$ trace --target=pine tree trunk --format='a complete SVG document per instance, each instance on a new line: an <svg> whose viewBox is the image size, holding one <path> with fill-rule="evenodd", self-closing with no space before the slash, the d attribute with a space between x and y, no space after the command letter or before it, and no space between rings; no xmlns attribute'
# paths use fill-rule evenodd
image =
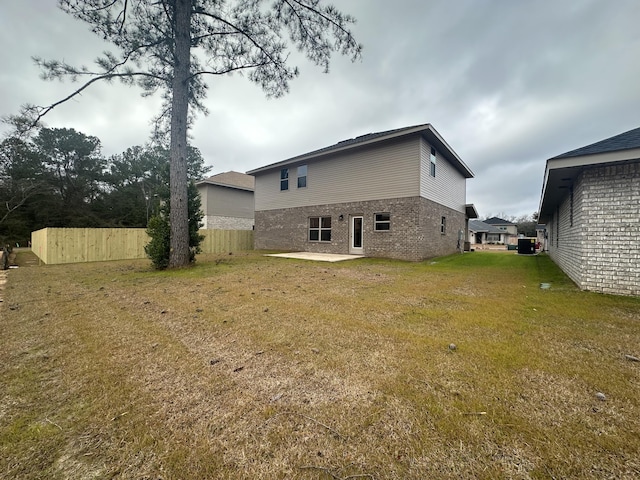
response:
<svg viewBox="0 0 640 480"><path fill-rule="evenodd" d="M175 268L189 265L188 197L187 178L187 135L190 63L190 38L191 0L175 0L174 20L175 54L174 74L172 88L170 163L170 250L169 268Z"/></svg>

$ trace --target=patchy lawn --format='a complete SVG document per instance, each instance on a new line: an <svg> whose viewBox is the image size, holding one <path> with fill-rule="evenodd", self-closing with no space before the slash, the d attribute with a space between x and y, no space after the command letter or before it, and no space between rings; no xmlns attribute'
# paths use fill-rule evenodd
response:
<svg viewBox="0 0 640 480"><path fill-rule="evenodd" d="M151 272L147 261L24 267L10 271L0 307L0 477L27 479L208 479L639 478L640 472L640 364L625 356L640 357L640 299L579 292L546 256L524 257L509 253L476 252L419 263L366 259L332 264L264 257L255 253L200 257L195 268L174 272ZM541 282L552 284L549 290L539 289Z"/></svg>

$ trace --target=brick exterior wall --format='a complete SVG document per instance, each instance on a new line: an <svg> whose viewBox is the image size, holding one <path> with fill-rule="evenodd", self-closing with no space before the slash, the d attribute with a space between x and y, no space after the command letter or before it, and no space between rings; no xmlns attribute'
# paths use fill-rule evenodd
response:
<svg viewBox="0 0 640 480"><path fill-rule="evenodd" d="M208 215L203 218L203 227L201 228L208 229L233 230L252 230L254 226L254 219L246 218L222 216Z"/></svg>
<svg viewBox="0 0 640 480"><path fill-rule="evenodd" d="M640 295L640 161L631 163L587 168L581 173L573 187L573 209L570 192L565 198L548 226L547 244L550 256L581 289L613 294Z"/></svg>
<svg viewBox="0 0 640 480"><path fill-rule="evenodd" d="M364 255L371 257L380 257L416 261L457 252L458 245L458 231L465 228L465 214L420 197L403 198L280 209L255 212L255 249L303 251L323 253L349 254L349 236L350 216L363 216L363 237ZM309 220L311 216L332 217L331 242L313 242L308 240ZM390 231L374 231L374 217L375 213L390 213L391 227ZM441 217L446 217L446 231L444 235L440 233ZM339 220L339 215L343 215L343 221Z"/></svg>

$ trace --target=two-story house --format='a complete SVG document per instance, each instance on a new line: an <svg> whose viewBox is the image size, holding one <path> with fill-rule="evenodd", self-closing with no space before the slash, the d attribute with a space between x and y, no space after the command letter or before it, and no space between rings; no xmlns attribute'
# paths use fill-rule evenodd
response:
<svg viewBox="0 0 640 480"><path fill-rule="evenodd" d="M474 176L469 168L429 123L361 136L247 172L255 177L255 248L363 255L416 261L455 252L463 247L467 234L467 218L477 218L475 207L466 203L466 180Z"/></svg>
<svg viewBox="0 0 640 480"><path fill-rule="evenodd" d="M518 229L517 224L495 216L482 221L485 223L494 227L502 232L502 235L498 234L492 234L488 235L487 239L489 243L497 243L517 245L518 233Z"/></svg>
<svg viewBox="0 0 640 480"><path fill-rule="evenodd" d="M201 198L201 208L203 215L203 228L208 229L241 230L252 230L254 223L254 189L255 181L252 176L238 172L230 171L211 176L195 183Z"/></svg>

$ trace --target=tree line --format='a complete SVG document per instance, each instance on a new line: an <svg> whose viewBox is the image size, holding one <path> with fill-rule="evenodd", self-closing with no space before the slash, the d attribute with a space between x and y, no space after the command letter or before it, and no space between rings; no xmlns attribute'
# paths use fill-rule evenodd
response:
<svg viewBox="0 0 640 480"><path fill-rule="evenodd" d="M354 61L360 58L362 47L354 38L349 28L356 19L319 0L277 0L266 2L258 0L59 0L58 5L63 11L88 24L93 32L115 47L115 52L105 52L94 61L97 68L72 65L63 61L35 58L45 79L80 81L81 85L67 96L48 105L24 105L19 116L26 120L25 125L31 128L53 109L76 97L96 82L119 80L128 85L138 85L146 96L161 91L165 103L156 120L156 128L169 134L170 198L169 218L170 240L170 267L180 267L188 265L193 254L188 213L188 130L197 112L206 113L205 101L208 85L205 79L237 72L246 72L248 79L259 85L268 96L279 97L288 92L289 84L299 73L298 68L290 65L289 58L293 48L305 54L309 60L328 72L331 54L335 51L348 56Z"/></svg>
<svg viewBox="0 0 640 480"><path fill-rule="evenodd" d="M0 144L0 240L2 244L27 245L31 232L47 227L116 227L147 228L150 219L168 205L170 196L169 179L170 149L160 144L149 144L130 147L120 154L105 156L102 152L102 144L97 137L84 134L71 128L43 128L29 136L13 135L5 138ZM188 146L187 175L190 182L203 178L210 170L197 148Z"/></svg>

